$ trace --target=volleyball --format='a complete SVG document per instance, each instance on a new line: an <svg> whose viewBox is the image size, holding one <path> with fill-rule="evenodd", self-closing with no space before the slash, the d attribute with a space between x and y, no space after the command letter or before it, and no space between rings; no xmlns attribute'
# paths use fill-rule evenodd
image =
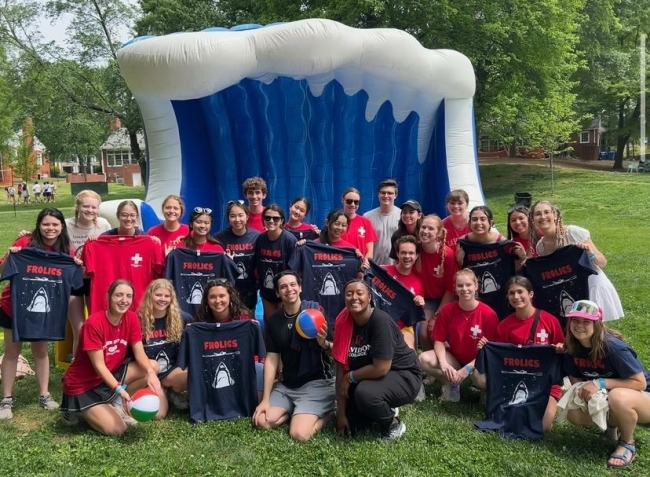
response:
<svg viewBox="0 0 650 477"><path fill-rule="evenodd" d="M317 337L318 333L322 330L326 323L326 318L320 310L316 309L306 309L299 314L295 324L298 334L304 338L309 339L313 339Z"/></svg>
<svg viewBox="0 0 650 477"><path fill-rule="evenodd" d="M153 419L160 408L160 398L154 391L149 388L145 388L137 391L131 396L131 401L129 401L129 408L131 416L138 422L145 422Z"/></svg>

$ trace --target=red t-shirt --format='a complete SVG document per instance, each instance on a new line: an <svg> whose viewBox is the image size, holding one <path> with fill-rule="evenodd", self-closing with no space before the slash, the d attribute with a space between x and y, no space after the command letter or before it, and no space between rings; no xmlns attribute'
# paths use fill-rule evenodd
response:
<svg viewBox="0 0 650 477"><path fill-rule="evenodd" d="M423 296L424 291L422 281L418 273L413 269L410 274L406 275L399 272L396 265L385 265L381 267L383 267L391 276L408 289L412 292L414 296Z"/></svg>
<svg viewBox="0 0 650 477"><path fill-rule="evenodd" d="M329 242L331 243L327 244L333 247L345 248L356 249L354 245L347 241L342 239L339 240L334 242ZM320 239L320 237L313 242L318 243L322 243Z"/></svg>
<svg viewBox="0 0 650 477"><path fill-rule="evenodd" d="M442 257L442 249L432 253L428 253L422 250L420 254L421 269L419 273L424 287L424 293L423 297L426 299L441 299L446 291L454 292L454 276L458 269L453 249L445 244L444 249L444 263Z"/></svg>
<svg viewBox="0 0 650 477"><path fill-rule="evenodd" d="M93 313L108 309L107 291L110 285L115 279L125 279L130 281L134 288L134 297L131 309L136 311L149 283L154 279L163 277L164 263L164 255L162 247L148 235L132 236L107 236L103 235L94 240L87 241L84 247L81 258L85 266L87 275L91 278L89 312Z"/></svg>
<svg viewBox="0 0 650 477"><path fill-rule="evenodd" d="M292 231L308 231L315 230L316 226L312 224L301 222L299 226L295 227L291 227L288 223L285 223L284 226L285 230Z"/></svg>
<svg viewBox="0 0 650 477"><path fill-rule="evenodd" d="M534 320L535 313L523 320L517 318L516 314L512 313L499 323L497 330L497 341L517 345L527 345L531 327ZM534 344L545 345L552 345L564 342L564 334L558 319L549 313L542 310L534 338Z"/></svg>
<svg viewBox="0 0 650 477"><path fill-rule="evenodd" d="M68 395L73 396L82 394L100 385L104 380L97 374L91 362L87 351L102 350L105 364L109 371L114 372L120 367L126 357L129 347L142 341L142 337L140 321L134 312L129 310L123 315L119 325L113 325L109 321L104 310L91 314L82 326L79 337L79 345L73 362L63 376L63 392Z"/></svg>
<svg viewBox="0 0 650 477"><path fill-rule="evenodd" d="M206 241L206 242L199 244L195 244L195 250L203 252L216 252L225 253L224 247L219 244ZM181 248L186 248L182 241L178 246Z"/></svg>
<svg viewBox="0 0 650 477"><path fill-rule="evenodd" d="M533 257L537 257L538 255L535 247L531 245L529 240L528 239L524 239L518 236L512 238L512 240L522 245L528 256Z"/></svg>
<svg viewBox="0 0 650 477"><path fill-rule="evenodd" d="M347 231L342 235L342 239L352 244L354 248L358 249L365 256L367 252L367 244L370 243L377 242L378 238L371 221L368 219L360 215L356 215L353 219L349 220Z"/></svg>
<svg viewBox="0 0 650 477"><path fill-rule="evenodd" d="M463 229L457 229L452 222L451 217L447 217L442 220L443 226L447 232L445 245L449 246L455 251L456 246L458 239L470 233L469 221Z"/></svg>
<svg viewBox="0 0 650 477"><path fill-rule="evenodd" d="M147 232L148 235L156 237L160 239L163 249L167 246L178 240L183 238L189 234L189 226L185 224L180 224L180 227L175 231L171 232L167 230L163 224L159 224L150 228Z"/></svg>
<svg viewBox="0 0 650 477"><path fill-rule="evenodd" d="M449 342L449 351L463 366L476 358L478 352L477 343L484 336L490 341L496 341L497 329L499 322L497 315L489 306L481 302L473 311L466 311L460 308L459 303L455 301L444 305L438 312L437 318L431 336L431 341Z"/></svg>
<svg viewBox="0 0 650 477"><path fill-rule="evenodd" d="M11 290L10 285L8 281L2 292L0 299L0 306L4 312L8 317L12 317L13 314L12 309ZM31 240L31 235L25 235L25 236L17 238L10 247L19 247L23 248L28 247ZM52 246L47 246L43 249L47 251L52 251L54 250ZM75 253L74 248L71 248L70 255L74 257Z"/></svg>
<svg viewBox="0 0 650 477"><path fill-rule="evenodd" d="M261 212L256 214L250 212L249 218L247 223L247 227L257 230L265 233L266 229L263 223L263 215L264 211Z"/></svg>

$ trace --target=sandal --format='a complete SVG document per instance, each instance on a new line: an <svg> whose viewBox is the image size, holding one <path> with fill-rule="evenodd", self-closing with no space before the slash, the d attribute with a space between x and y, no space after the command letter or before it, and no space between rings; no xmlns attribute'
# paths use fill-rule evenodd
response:
<svg viewBox="0 0 650 477"><path fill-rule="evenodd" d="M623 447L626 450L621 454L614 452L610 455L608 459L607 466L613 468L622 468L631 465L635 458L637 454L636 449L634 442L628 443L620 439L617 444L619 447ZM612 464L608 461L612 459L618 459L624 462L621 465Z"/></svg>

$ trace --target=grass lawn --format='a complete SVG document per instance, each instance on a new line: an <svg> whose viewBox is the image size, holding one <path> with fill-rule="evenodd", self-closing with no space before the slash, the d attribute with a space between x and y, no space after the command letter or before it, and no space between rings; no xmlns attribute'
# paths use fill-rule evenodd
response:
<svg viewBox="0 0 650 477"><path fill-rule="evenodd" d="M386 445L369 435L352 440L338 439L331 424L308 444L296 444L290 441L285 429L267 432L253 431L248 420L190 425L184 415L173 413L162 422L144 424L129 430L123 438L102 437L84 427L71 430L60 426L57 413L48 413L37 408L37 393L34 378L16 383L14 417L10 422L0 422L0 439L3 448L0 474L4 476L45 475L86 476L165 476L170 475L209 476L326 475L331 476L392 475L475 476L580 476L613 475L606 469L606 457L614 448L602 439L596 430L582 429L569 425L556 426L544 440L537 442L509 441L473 430L473 423L483 417L480 408L465 395L460 404L438 403L439 385L428 389L428 399L423 403L404 407L400 412L408 429L403 438L393 445ZM621 296L627 317L612 325L624 333L646 366L650 366L650 346L648 324L650 270L645 216L650 208L650 174L632 174L570 169L556 169L555 195L551 196L550 170L544 165L481 165L482 181L488 204L494 212L499 230L505 232L506 209L513 203L513 192L530 192L534 200L545 198L557 203L564 213L565 223L583 226L591 231L593 240L609 261L606 271ZM0 249L6 249L20 229L32 229L39 205L16 206L16 218L12 206L1 204L0 209ZM641 428L636 435L639 456L625 475L650 475L650 431ZM144 190L111 185L109 199L141 197ZM72 210L72 199L66 186L61 185L57 204L68 217ZM60 370L53 370L50 390L57 399L61 397Z"/></svg>

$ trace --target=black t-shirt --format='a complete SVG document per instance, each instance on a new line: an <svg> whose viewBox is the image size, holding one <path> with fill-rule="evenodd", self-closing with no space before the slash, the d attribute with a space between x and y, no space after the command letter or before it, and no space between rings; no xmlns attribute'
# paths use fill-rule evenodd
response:
<svg viewBox="0 0 650 477"><path fill-rule="evenodd" d="M504 437L513 438L540 439L543 435L543 425L542 420L547 406L552 385L561 382L562 378L561 368L562 356L557 354L553 346L534 345L521 347L516 345L490 342L480 350L475 362L477 371L486 374L487 380L486 419L475 424L477 428L488 431L492 430L497 431Z"/></svg>
<svg viewBox="0 0 650 477"><path fill-rule="evenodd" d="M236 283L237 290L241 292L251 292L256 290L253 264L254 266L255 243L260 232L249 227L242 236L235 235L230 227L218 232L215 237L223 243L225 250L233 252L233 260L237 268Z"/></svg>
<svg viewBox="0 0 650 477"><path fill-rule="evenodd" d="M510 253L514 242L506 240L491 244L483 244L462 239L457 242L462 248L465 254L463 262L463 268L471 268L479 279L479 299L493 309L501 321L511 313L507 299L505 286L507 282L515 273L515 256Z"/></svg>
<svg viewBox="0 0 650 477"><path fill-rule="evenodd" d="M589 299L589 287L588 280L589 276L597 272L584 250L572 245L557 249L553 254L528 259L518 273L530 279L534 289L536 306L558 318L564 330L566 325L566 315L571 309L574 302L583 299Z"/></svg>
<svg viewBox="0 0 650 477"><path fill-rule="evenodd" d="M275 275L289 268L288 264L296 247L297 240L294 235L289 232L283 230L278 239L273 241L269 239L268 233L261 233L258 237L255 244L255 250L254 265L261 297L272 302L280 301L275 292L273 283Z"/></svg>
<svg viewBox="0 0 650 477"><path fill-rule="evenodd" d="M419 361L414 351L407 346L401 332L391 317L383 311L375 308L372 313L368 322L362 326L354 325L352 336L348 353L348 361L349 369L354 371L372 363L374 358L381 360L391 360L391 370L411 370L419 373Z"/></svg>
<svg viewBox="0 0 650 477"><path fill-rule="evenodd" d="M214 420L224 420L253 415L258 402L256 383L255 356L262 358L266 355L259 325L251 319L220 324L216 323L194 323L184 329L177 361L177 366L182 369L188 369L188 390L191 421L196 423Z"/></svg>
<svg viewBox="0 0 650 477"><path fill-rule="evenodd" d="M205 286L208 281L218 278L225 278L234 285L238 271L233 261L226 254L215 252L203 252L182 248L176 248L169 253L166 259L165 276L173 282L178 298L179 305L182 310L194 316L199 310Z"/></svg>
<svg viewBox="0 0 650 477"><path fill-rule="evenodd" d="M344 307L344 287L347 282L356 276L361 264L360 260L353 249L333 247L329 245L315 242L308 242L296 249L288 265L290 269L300 273L302 278L302 299L316 301L321 305L328 320L328 326L333 330L335 318Z"/></svg>
<svg viewBox="0 0 650 477"><path fill-rule="evenodd" d="M6 259L1 279L11 279L12 327L12 336L14 341L60 341L65 339L69 297L72 289L77 289L83 287L82 269L70 255L28 247L16 253L9 253Z"/></svg>
<svg viewBox="0 0 650 477"><path fill-rule="evenodd" d="M369 273L372 277L369 281L373 294L376 308L384 311L390 315L396 323L401 320L404 326L412 326L420 321L424 320L424 311L422 307L416 305L413 300L414 296L412 292L402 284L391 276L384 268L377 264L373 260L369 260L370 264Z"/></svg>
<svg viewBox="0 0 650 477"><path fill-rule="evenodd" d="M320 350L320 359L313 360L309 370L305 371L300 368L304 353L312 351L294 346L295 340L295 322L297 315L285 315L284 310L280 309L273 313L265 323L265 342L267 352L279 354L283 364L282 375L282 383L289 388L298 388L311 381L323 379L329 379L333 377L331 362L331 358L325 350ZM327 332L331 341L331 327Z"/></svg>
<svg viewBox="0 0 650 477"><path fill-rule="evenodd" d="M151 336L148 341L143 341L144 351L149 359L157 361L159 365L158 377L161 379L168 375L176 365L179 347L180 342L171 342L167 340L167 331L166 324L167 316L154 319L154 329ZM192 322L192 316L181 310L181 318L183 323L183 327Z"/></svg>

